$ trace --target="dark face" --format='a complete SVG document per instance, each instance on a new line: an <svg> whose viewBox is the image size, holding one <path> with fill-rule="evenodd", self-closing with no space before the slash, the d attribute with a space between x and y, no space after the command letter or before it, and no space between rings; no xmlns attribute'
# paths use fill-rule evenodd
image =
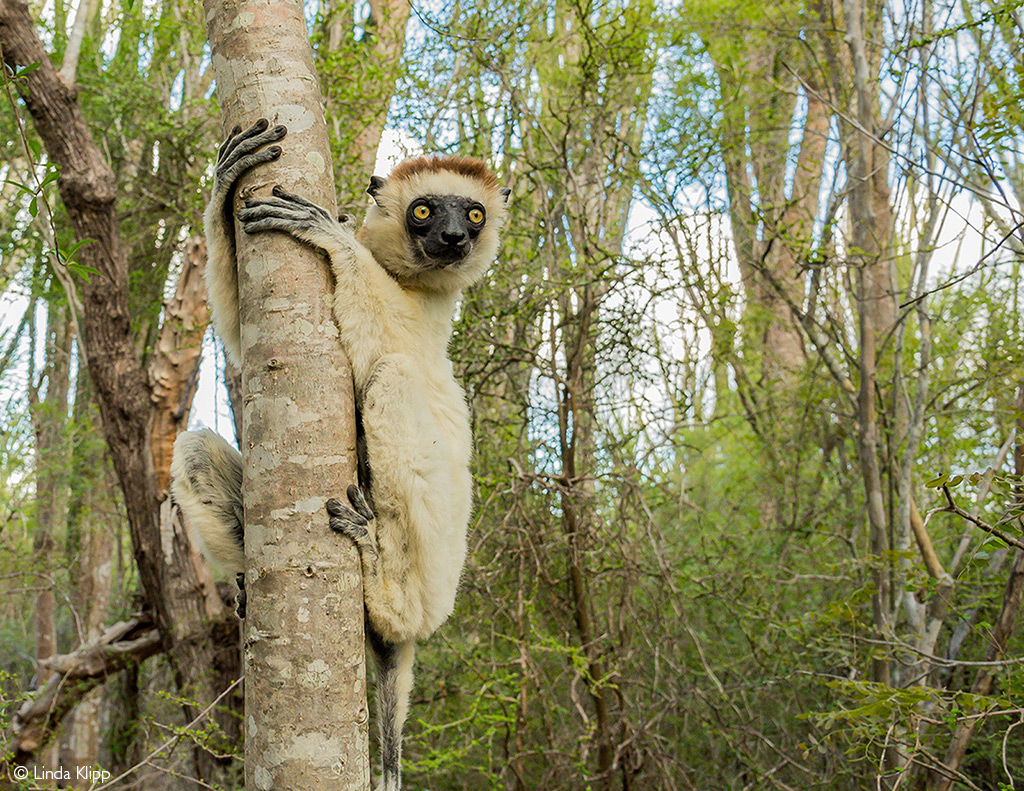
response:
<svg viewBox="0 0 1024 791"><path fill-rule="evenodd" d="M411 202L406 212L406 225L417 252L425 265L437 268L442 268L462 261L469 253L486 220L485 210L482 204L467 197L452 195L423 195Z"/></svg>

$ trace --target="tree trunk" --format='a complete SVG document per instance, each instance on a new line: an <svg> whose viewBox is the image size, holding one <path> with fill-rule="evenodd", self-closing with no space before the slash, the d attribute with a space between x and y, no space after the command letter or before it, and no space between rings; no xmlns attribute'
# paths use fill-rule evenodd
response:
<svg viewBox="0 0 1024 791"><path fill-rule="evenodd" d="M329 531L324 505L328 497L340 495L355 476L354 404L349 368L341 350L331 312L332 290L322 258L285 235L236 236L243 349L243 496L245 516L247 616L245 627L246 695L246 788L365 789L369 783L368 742L360 565L353 544ZM301 4L295 0L225 2L205 0L207 23L225 130L266 117L289 128L281 160L246 177L239 192L278 183L330 208L335 202L326 129Z"/></svg>
<svg viewBox="0 0 1024 791"><path fill-rule="evenodd" d="M43 686L53 674L44 663L57 652L55 615L56 607L53 585L52 569L56 567L57 534L66 528L69 442L66 431L72 334L67 309L52 300L47 307L47 327L45 337L45 368L39 382L30 382L29 396L35 443L36 507L33 552L39 573L35 605L35 631L36 685ZM55 768L59 762L56 746L52 746L37 758L45 768ZM37 391L45 379L45 396L40 403Z"/></svg>
<svg viewBox="0 0 1024 791"><path fill-rule="evenodd" d="M92 391L87 372L80 371L76 385L74 419L80 433L73 452L71 498L69 509L69 536L73 536L77 546L76 583L75 597L81 621L79 644L95 643L102 635L107 618L113 578L114 545L121 534L120 520L110 518L120 506L110 487L116 486L102 439L102 429L92 401ZM102 687L85 696L71 715L69 726L69 762L76 787L88 787L88 780L77 780L75 768L95 766L98 762L101 732L100 715L104 692Z"/></svg>
<svg viewBox="0 0 1024 791"><path fill-rule="evenodd" d="M883 486L884 450L879 427L876 398L879 382L880 341L888 338L895 321L895 291L890 269L893 255L893 220L888 183L888 152L880 141L879 99L874 60L878 57L876 36L880 10L875 3L858 0L844 0L843 9L848 31L846 41L849 48L846 94L850 96L851 114L856 120L856 126L847 119L840 125L850 185L851 264L855 271L860 343L860 386L857 399L858 451L864 487L871 553L877 561L874 569L873 620L877 639L886 639L893 617L891 560L886 557L892 546ZM891 665L883 656L873 660L873 681L891 683Z"/></svg>

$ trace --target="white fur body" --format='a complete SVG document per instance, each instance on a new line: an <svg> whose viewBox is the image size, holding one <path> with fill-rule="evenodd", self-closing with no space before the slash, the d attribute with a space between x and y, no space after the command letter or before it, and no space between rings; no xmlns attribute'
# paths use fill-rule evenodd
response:
<svg viewBox="0 0 1024 791"><path fill-rule="evenodd" d="M467 177L449 172L421 174L394 184L389 181L378 194L357 237L346 224L336 224L332 231L311 234L307 241L328 253L336 280L334 311L344 349L350 359L366 440L380 557L374 574L371 558L364 556L365 598L371 621L386 640L400 642L430 635L451 614L466 552L466 537L472 502L472 482L469 470L472 446L468 408L447 355L456 303L462 288L479 278L494 259L504 209L500 194ZM425 271L410 263L416 259L404 228L405 206L422 194L468 196L485 205L490 221L469 257L453 267Z"/></svg>
<svg viewBox="0 0 1024 791"><path fill-rule="evenodd" d="M414 640L428 636L451 614L465 557L472 500L470 419L466 401L447 354L455 308L462 289L482 276L496 255L506 196L480 162L453 160L414 160L399 166L390 179L370 182L374 202L358 235L349 219L338 220L308 201L275 189L274 197L250 201L237 215L246 232L283 231L327 254L336 280L333 310L342 343L351 364L370 479L362 482L372 506L361 522L353 510L349 532L360 551L367 616L377 639L379 695L384 791L400 789L400 741L411 687ZM236 573L245 570L241 543L241 456L211 431L184 432L175 444L172 491L206 555L225 570ZM242 363L233 218L230 204L238 177L250 168L281 154L265 147L285 134L261 122L239 136L237 129L221 148L214 192L204 217L208 252L207 279L214 323L233 362ZM421 196L453 196L455 206L483 206L487 220L472 234L468 252L454 263L431 258L407 230L407 208ZM209 467L224 468L228 473L207 474Z"/></svg>

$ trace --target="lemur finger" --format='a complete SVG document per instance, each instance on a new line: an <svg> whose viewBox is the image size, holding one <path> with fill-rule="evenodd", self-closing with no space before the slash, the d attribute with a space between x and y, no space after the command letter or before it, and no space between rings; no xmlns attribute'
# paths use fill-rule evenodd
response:
<svg viewBox="0 0 1024 791"><path fill-rule="evenodd" d="M247 171L260 164L277 160L282 154L281 146L272 146L254 153L242 156L238 160L233 160L233 164L227 169L218 171L218 180L222 188L226 188L232 185Z"/></svg>
<svg viewBox="0 0 1024 791"><path fill-rule="evenodd" d="M324 220L331 220L330 214L320 207L308 201L302 200L295 200L291 197L268 197L266 198L251 198L245 201L245 208L263 206L276 207L286 211L294 212L301 212L303 216L315 216ZM276 191L275 196L280 195Z"/></svg>
<svg viewBox="0 0 1024 791"><path fill-rule="evenodd" d="M352 523L341 517L331 517L329 520L329 527L334 531L346 536L358 544L362 544L367 541L369 534L366 528Z"/></svg>
<svg viewBox="0 0 1024 791"><path fill-rule="evenodd" d="M347 520L358 525L364 525L368 523L364 517L336 498L330 498L326 503L326 508L330 518Z"/></svg>
<svg viewBox="0 0 1024 791"><path fill-rule="evenodd" d="M279 217L267 217L256 220L245 220L240 217L242 230L247 234L252 235L263 232L274 231L284 232L306 241L305 237L312 228L308 218L298 220ZM308 242L313 245L312 240Z"/></svg>
<svg viewBox="0 0 1024 791"><path fill-rule="evenodd" d="M354 542L361 553L369 552L372 557L376 557L378 552L375 540L369 533L367 520L358 513L336 499L332 498L325 504L329 515L328 525L331 529L348 537Z"/></svg>
<svg viewBox="0 0 1024 791"><path fill-rule="evenodd" d="M326 219L330 219L330 215L325 209L314 203L298 195L288 192L278 185L275 185L272 190L272 195L281 200L297 204L316 211Z"/></svg>
<svg viewBox="0 0 1024 791"><path fill-rule="evenodd" d="M217 157L217 162L221 161L229 147L232 146L233 142L237 136L241 133L242 129L240 125L236 125L230 132L219 147Z"/></svg>
<svg viewBox="0 0 1024 791"><path fill-rule="evenodd" d="M368 505L360 487L354 485L350 485L347 490L347 496L353 507L358 514L368 521L374 520L375 516L372 510Z"/></svg>
<svg viewBox="0 0 1024 791"><path fill-rule="evenodd" d="M222 145L218 154L218 165L222 163L225 158L229 156L240 143L244 140L264 132L269 127L269 121L263 117L242 133L241 126L236 125Z"/></svg>
<svg viewBox="0 0 1024 791"><path fill-rule="evenodd" d="M287 204L274 204L267 201L260 200L246 203L244 208L238 210L237 215L238 219L244 223L250 223L258 220L275 218L312 225L322 218L312 214L308 209L301 207L297 208Z"/></svg>
<svg viewBox="0 0 1024 791"><path fill-rule="evenodd" d="M258 122L253 127L235 138L226 150L222 159L217 162L216 174L223 183L228 184L233 183L227 176L239 163L267 144L279 141L285 137L287 130L282 124L269 129L264 128L255 132L262 122ZM256 160L248 166L256 164ZM262 123L266 123L264 118Z"/></svg>

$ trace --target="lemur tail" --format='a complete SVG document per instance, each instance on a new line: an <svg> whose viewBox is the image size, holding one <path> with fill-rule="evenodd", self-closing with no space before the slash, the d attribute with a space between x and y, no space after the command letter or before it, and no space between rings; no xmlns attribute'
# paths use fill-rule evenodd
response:
<svg viewBox="0 0 1024 791"><path fill-rule="evenodd" d="M401 791L401 751L402 729L407 713L413 675L414 641L396 644L383 641L370 627L368 636L376 660L377 674L376 696L377 700L377 717L380 737L381 775L378 791Z"/></svg>
<svg viewBox="0 0 1024 791"><path fill-rule="evenodd" d="M174 499L182 510L185 522L206 558L225 571L236 574L244 573L243 517L241 491L242 475L242 458L240 453L221 437L207 429L180 433L175 442L171 470L171 489Z"/></svg>

